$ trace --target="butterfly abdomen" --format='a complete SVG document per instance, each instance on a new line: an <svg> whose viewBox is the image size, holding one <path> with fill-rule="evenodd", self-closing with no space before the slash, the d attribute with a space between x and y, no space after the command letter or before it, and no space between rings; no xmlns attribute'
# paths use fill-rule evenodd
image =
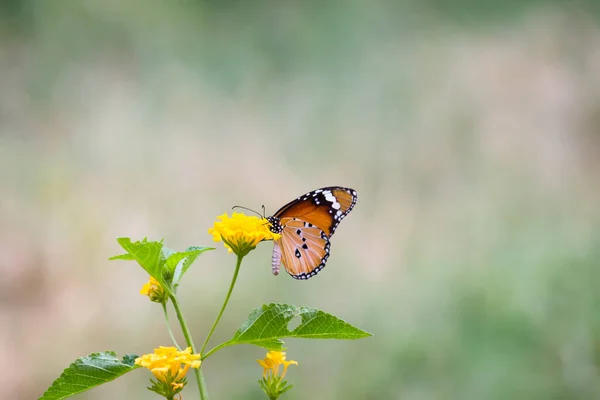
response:
<svg viewBox="0 0 600 400"><path fill-rule="evenodd" d="M275 242L272 257L272 271L273 275L278 275L280 269L282 257L281 249L279 246L277 242Z"/></svg>

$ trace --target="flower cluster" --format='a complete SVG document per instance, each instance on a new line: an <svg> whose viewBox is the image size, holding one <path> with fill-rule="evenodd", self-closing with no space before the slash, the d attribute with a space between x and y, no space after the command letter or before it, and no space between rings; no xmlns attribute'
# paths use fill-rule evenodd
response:
<svg viewBox="0 0 600 400"><path fill-rule="evenodd" d="M168 298L168 294L161 285L155 278L151 276L148 282L144 284L141 290L140 289L140 294L145 295L149 297L151 301L161 303L165 303Z"/></svg>
<svg viewBox="0 0 600 400"><path fill-rule="evenodd" d="M299 365L295 360L286 361L286 353L279 351L269 351L266 355L265 359L256 361L263 367L263 379L259 381L260 384L263 390L269 397L272 400L278 399L285 392L292 388L292 385L288 385L283 379L285 376L289 365ZM283 365L283 373L279 374L281 365Z"/></svg>
<svg viewBox="0 0 600 400"><path fill-rule="evenodd" d="M234 252L238 257L242 257L255 248L258 243L265 240L276 240L280 238L279 234L274 233L269 229L270 225L266 219L253 216L247 216L242 213L234 213L230 217L226 214L219 216L220 221L216 221L213 227L209 229L208 233L212 235L215 242L223 241L225 246L230 252Z"/></svg>
<svg viewBox="0 0 600 400"><path fill-rule="evenodd" d="M199 354L192 354L190 346L181 352L174 347L163 347L161 346L151 354L147 354L140 357L135 360L135 364L149 369L158 381L151 380L152 385L149 389L167 398L171 398L181 391L187 382L186 377L189 368L199 368L201 363Z"/></svg>

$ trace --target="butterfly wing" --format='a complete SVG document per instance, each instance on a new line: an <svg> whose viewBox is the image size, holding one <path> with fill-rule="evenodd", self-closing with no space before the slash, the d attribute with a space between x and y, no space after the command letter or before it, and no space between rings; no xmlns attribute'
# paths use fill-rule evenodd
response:
<svg viewBox="0 0 600 400"><path fill-rule="evenodd" d="M276 248L279 248L281 253L281 260L287 272L295 279L308 279L316 274L324 267L329 256L330 244L329 239L325 233L320 229L314 226L308 228L307 223L300 220L287 218L282 220L284 227L281 233L281 237L275 244Z"/></svg>
<svg viewBox="0 0 600 400"><path fill-rule="evenodd" d="M324 267L329 256L330 244L329 239L333 234L341 221L353 208L357 201L357 193L352 189L340 187L325 187L307 193L282 207L274 216L267 218L272 225L272 230L283 235L275 243L272 266L274 273L279 270L279 266L282 262L288 274L297 279L307 279L315 275Z"/></svg>
<svg viewBox="0 0 600 400"><path fill-rule="evenodd" d="M281 208L274 216L282 220L287 217L299 219L320 228L328 237L332 236L341 221L353 208L357 201L357 194L355 190L341 187L324 187L326 188L317 189L299 197Z"/></svg>

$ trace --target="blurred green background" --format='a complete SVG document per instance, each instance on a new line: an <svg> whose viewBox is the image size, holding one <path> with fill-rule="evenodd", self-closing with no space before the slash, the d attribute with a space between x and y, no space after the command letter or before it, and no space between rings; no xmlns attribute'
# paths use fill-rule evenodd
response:
<svg viewBox="0 0 600 400"><path fill-rule="evenodd" d="M163 238L174 249L213 243L207 231L216 217L237 204L273 212L295 196L324 185L345 185L359 191L359 203L334 236L328 267L306 283L270 273L271 244L263 244L245 260L232 300L212 343L228 339L254 306L275 301L321 308L375 334L373 338L350 342L288 340L288 358L300 362L287 373L294 386L287 399L600 399L600 34L597 1L321 1L179 0L83 1L5 0L0 4L0 370L1 399L36 399L73 359L96 350L143 354L169 342L159 307L137 293L148 275L134 263L106 260L120 251L116 236ZM235 261L219 244L217 251L203 254L179 290L196 341L201 343L220 307ZM222 350L205 363L205 377L213 399L264 399L257 382L263 370L254 361L265 353L258 347L240 346ZM150 373L140 371L81 395L79 399L156 398L145 389ZM196 398L194 385L189 385L184 398Z"/></svg>

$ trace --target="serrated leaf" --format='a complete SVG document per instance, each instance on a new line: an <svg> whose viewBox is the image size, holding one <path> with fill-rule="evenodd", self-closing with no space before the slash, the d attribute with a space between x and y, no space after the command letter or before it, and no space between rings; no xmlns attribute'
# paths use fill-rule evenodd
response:
<svg viewBox="0 0 600 400"><path fill-rule="evenodd" d="M191 246L186 249L186 251L182 253L186 255L177 263L177 264L174 270L174 276L173 281L175 284L178 283L181 278L200 254L206 251L210 250L214 250L216 248L201 246Z"/></svg>
<svg viewBox="0 0 600 400"><path fill-rule="evenodd" d="M178 253L173 253L166 261L165 266L166 272L172 276L174 276L176 268L177 268L178 264L188 256L193 253L191 252L176 252Z"/></svg>
<svg viewBox="0 0 600 400"><path fill-rule="evenodd" d="M117 241L128 254L114 257L112 259L117 259L134 260L162 285L168 293L172 294L171 288L164 279L162 272L162 268L164 263L163 256L163 245L162 241L149 241L145 238L140 241L132 242L130 238L126 237L117 238ZM168 254L169 249L166 249L165 254ZM128 255L132 258L127 258Z"/></svg>
<svg viewBox="0 0 600 400"><path fill-rule="evenodd" d="M127 365L134 366L135 362L135 361L138 357L138 355L134 354L130 354L128 355L124 355L123 358L122 362Z"/></svg>
<svg viewBox="0 0 600 400"><path fill-rule="evenodd" d="M161 261L163 261L163 263L174 254L176 253L176 251L169 248L163 246L161 249L160 256Z"/></svg>
<svg viewBox="0 0 600 400"><path fill-rule="evenodd" d="M56 400L63 399L90 389L113 380L139 367L133 363L138 356L132 355L126 355L121 362L114 352L103 352L101 353L93 353L89 355L78 359L65 369L59 378L55 380L39 400Z"/></svg>
<svg viewBox="0 0 600 400"><path fill-rule="evenodd" d="M296 338L321 339L342 339L347 340L364 338L372 335L332 315L313 308L299 307L285 304L273 303L254 310L249 316L247 320L234 335L232 339L214 348L210 353L222 348L236 344L252 344L272 350L283 350L283 343L280 339L289 337ZM289 322L298 317L302 318L300 323L293 331L288 328Z"/></svg>
<svg viewBox="0 0 600 400"><path fill-rule="evenodd" d="M169 268L171 267L167 263L168 259L172 257L173 255L178 254L176 251L166 247L161 248L160 258L161 272L165 281L170 285L173 281L173 268Z"/></svg>

